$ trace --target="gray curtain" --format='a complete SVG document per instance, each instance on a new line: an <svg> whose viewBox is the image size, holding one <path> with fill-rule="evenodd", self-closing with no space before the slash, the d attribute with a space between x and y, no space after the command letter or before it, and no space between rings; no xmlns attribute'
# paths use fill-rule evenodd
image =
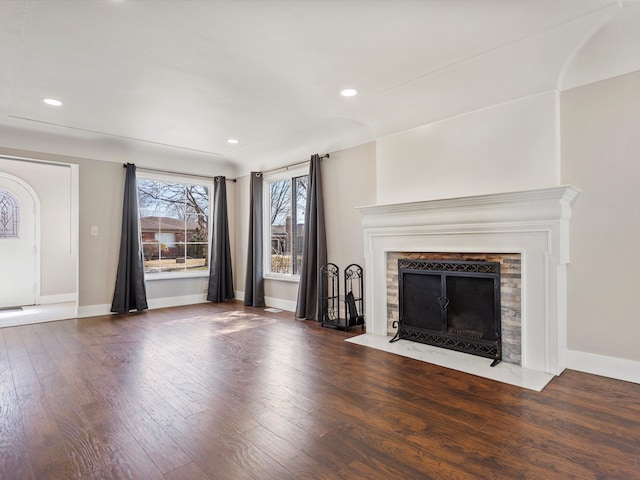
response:
<svg viewBox="0 0 640 480"><path fill-rule="evenodd" d="M141 245L141 235L139 227L138 202L135 164L125 164L126 171L119 261L111 311L119 314L134 310L141 311L148 308L144 278L144 263Z"/></svg>
<svg viewBox="0 0 640 480"><path fill-rule="evenodd" d="M327 255L325 221L321 172L321 158L317 154L312 156L310 161L309 184L306 204L302 264L295 316L299 318L321 320L319 296L321 289L321 279L320 268L327 263Z"/></svg>
<svg viewBox="0 0 640 480"><path fill-rule="evenodd" d="M252 172L250 179L250 199L249 222L249 233L244 298L244 305L251 306L265 306L264 297L263 268L263 178L261 172Z"/></svg>
<svg viewBox="0 0 640 480"><path fill-rule="evenodd" d="M214 190L213 223L211 246L211 260L207 300L214 302L222 302L234 298L232 271L229 237L226 189L226 178L222 176L215 177Z"/></svg>

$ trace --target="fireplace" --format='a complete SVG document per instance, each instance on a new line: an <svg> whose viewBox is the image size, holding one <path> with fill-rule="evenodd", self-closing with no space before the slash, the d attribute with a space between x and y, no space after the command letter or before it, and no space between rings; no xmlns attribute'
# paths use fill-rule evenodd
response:
<svg viewBox="0 0 640 480"><path fill-rule="evenodd" d="M397 284L392 292L386 288L392 275L388 273L388 260L393 253L404 259L406 252L432 252L436 254L485 252L491 255L518 254L517 263L522 265L520 284L506 288L508 296L507 307L517 305L522 314L505 316L505 295L502 295L502 365L491 370L496 376L507 368L520 368L525 376L535 372L558 375L566 368L567 341L566 334L566 270L569 259L569 223L572 204L579 192L574 186L560 186L542 189L388 205L377 205L359 208L364 232L365 270L368 274L365 284L365 313L367 317L367 333L360 343L378 344L378 339L398 350L403 341L389 344L387 335L395 333L388 320L400 311L393 304L393 295L398 296ZM465 361L435 352L430 358L444 366L467 368L476 372L476 361L484 363L483 359L470 355L463 355ZM505 351L517 342L519 350L512 361L505 359ZM505 326L513 330L512 338L507 341ZM412 345L424 346L414 342L405 342ZM448 349L432 349L443 353Z"/></svg>
<svg viewBox="0 0 640 480"><path fill-rule="evenodd" d="M481 262L498 263L500 267L500 283L501 351L502 361L515 365L521 365L522 353L522 257L520 253L511 252L507 253L473 252L421 252L391 251L386 253L386 335L393 337L397 332L397 327L400 318L399 277L398 265L401 259L426 261Z"/></svg>
<svg viewBox="0 0 640 480"><path fill-rule="evenodd" d="M493 359L491 366L497 365L502 359L500 286L500 262L488 262L399 259L398 264L399 304L399 319L397 323L397 331L391 342L404 339Z"/></svg>

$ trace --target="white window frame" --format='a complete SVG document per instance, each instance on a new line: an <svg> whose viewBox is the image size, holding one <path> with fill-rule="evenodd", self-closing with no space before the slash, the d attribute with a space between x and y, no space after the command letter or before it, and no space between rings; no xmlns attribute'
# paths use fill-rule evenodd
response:
<svg viewBox="0 0 640 480"><path fill-rule="evenodd" d="M271 209L270 200L271 202L269 182L287 179L292 180L297 177L303 176L309 174L309 162L305 162L297 166L288 168L285 170L263 175L263 278L268 279L299 283L300 275L296 274L275 273L271 271L271 228L270 217Z"/></svg>
<svg viewBox="0 0 640 480"><path fill-rule="evenodd" d="M211 243L212 227L211 216L213 212L214 183L213 179L207 180L206 178L194 177L186 175L179 175L165 174L157 172L150 172L138 169L136 175L136 180L152 180L166 182L188 184L207 186L209 190L209 206L208 231L207 235L209 247L207 250L208 254L207 264L211 265ZM145 281L151 281L184 278L188 278L209 277L209 271L203 270L199 271L188 271L155 273L144 273ZM138 213L138 224L140 232L140 216Z"/></svg>

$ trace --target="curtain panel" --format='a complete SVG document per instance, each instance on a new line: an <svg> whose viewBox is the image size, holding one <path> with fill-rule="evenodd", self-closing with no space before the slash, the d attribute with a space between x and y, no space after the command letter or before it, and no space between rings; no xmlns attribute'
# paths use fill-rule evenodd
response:
<svg viewBox="0 0 640 480"><path fill-rule="evenodd" d="M248 243L247 260L244 295L244 305L257 307L260 306L265 306L264 295L263 266L263 178L261 172L251 172L250 184L249 234Z"/></svg>
<svg viewBox="0 0 640 480"><path fill-rule="evenodd" d="M213 229L210 248L211 250L211 259L209 280L207 298L208 301L217 302L222 302L234 298L233 280L230 247L227 205L226 186L226 178L223 176L216 176L214 184Z"/></svg>
<svg viewBox="0 0 640 480"><path fill-rule="evenodd" d="M309 187L305 211L304 238L303 243L302 264L295 316L299 318L321 320L319 295L321 291L321 267L327 263L327 253L325 221L321 168L321 159L319 155L311 155L309 175Z"/></svg>
<svg viewBox="0 0 640 480"><path fill-rule="evenodd" d="M125 164L126 170L120 247L118 267L111 312L121 314L134 310L141 311L148 308L144 275L144 262L141 244L141 234L139 226L138 200L136 178L136 168L134 164Z"/></svg>

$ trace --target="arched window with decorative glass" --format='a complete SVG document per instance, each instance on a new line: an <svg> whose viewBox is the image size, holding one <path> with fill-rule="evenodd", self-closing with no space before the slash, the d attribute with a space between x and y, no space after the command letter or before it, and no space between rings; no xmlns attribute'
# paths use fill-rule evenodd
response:
<svg viewBox="0 0 640 480"><path fill-rule="evenodd" d="M0 189L0 238L4 239L9 238L19 238L19 206L17 200L10 192Z"/></svg>

